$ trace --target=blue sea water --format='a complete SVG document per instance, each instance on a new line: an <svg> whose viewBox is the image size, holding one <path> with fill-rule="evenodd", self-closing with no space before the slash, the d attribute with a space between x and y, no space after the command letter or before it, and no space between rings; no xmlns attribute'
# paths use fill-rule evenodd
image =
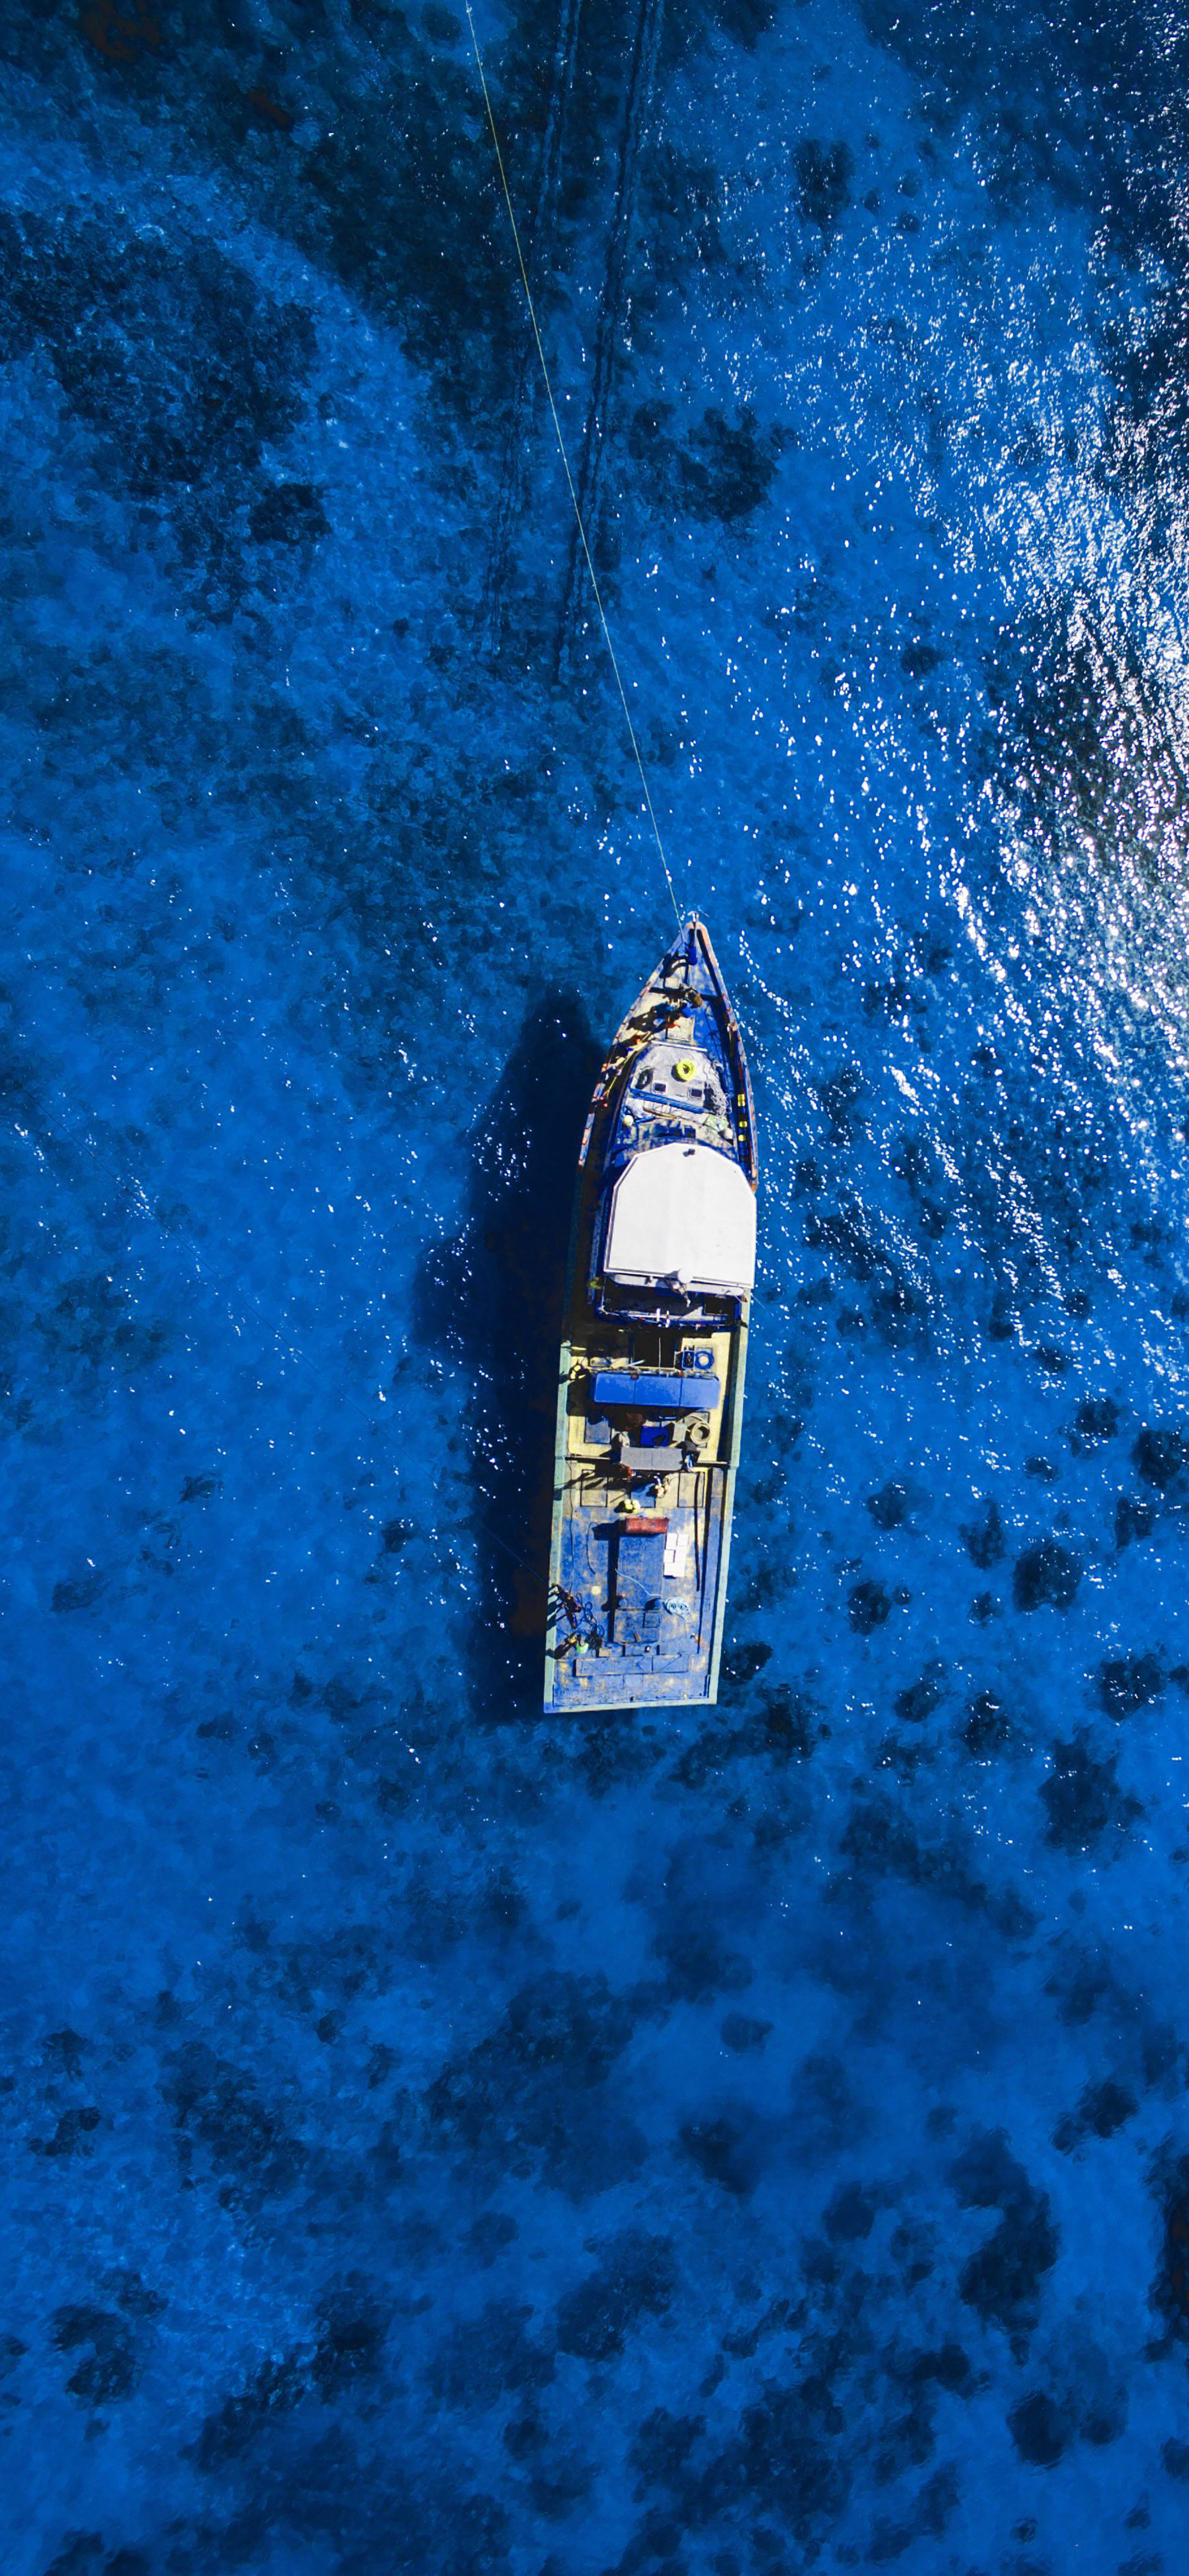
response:
<svg viewBox="0 0 1189 2576"><path fill-rule="evenodd" d="M763 1156L762 1263L719 1707L573 1724L539 1714L542 1510L571 1172L593 1065L668 934L670 915L568 523L463 24L440 0L9 0L2 39L4 1893L2 2563L7 2576L1156 2576L1189 2558L1189 37L1170 7L892 0L483 0L480 27L560 403L681 898L704 912L752 1059Z"/></svg>

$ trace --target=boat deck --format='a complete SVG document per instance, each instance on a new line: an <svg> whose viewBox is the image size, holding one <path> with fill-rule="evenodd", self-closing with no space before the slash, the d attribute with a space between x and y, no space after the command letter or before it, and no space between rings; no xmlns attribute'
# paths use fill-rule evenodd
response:
<svg viewBox="0 0 1189 2576"><path fill-rule="evenodd" d="M715 1629L714 1611L724 1527L725 1471L682 1471L668 1479L658 1509L644 1506L629 1516L622 1509L622 1490L595 1474L586 1479L579 1469L580 1491L569 1496L561 1555L561 1589L578 1601L593 1602L600 1639L594 1646L574 1627L567 1646L563 1629L555 1649L554 1705L631 1705L672 1699L674 1675L683 1677L682 1697L708 1696Z"/></svg>
<svg viewBox="0 0 1189 2576"><path fill-rule="evenodd" d="M700 1336L705 1386L715 1398L650 1424L649 1445L631 1441L597 1405L598 1391L623 1369L590 1344L566 1347L564 1481L560 1495L552 1695L555 1705L620 1705L672 1700L675 1677L682 1677L682 1697L711 1696L716 1620L730 1489L730 1405L732 1335ZM680 1356L680 1349L658 1356L638 1381L642 1396ZM635 1409L626 1418L637 1428Z"/></svg>
<svg viewBox="0 0 1189 2576"><path fill-rule="evenodd" d="M621 1025L597 1085L581 1150L558 1390L556 1467L544 1697L546 1706L573 1712L716 1700L748 1332L749 1292L713 1285L745 1274L696 1267L715 1250L715 1224L741 1173L754 1194L755 1162L750 1090L737 1030L708 938L694 923L683 946L669 953ZM665 1235L664 1197L675 1156L698 1157L705 1216L687 1278ZM694 1176L683 1203L694 1204Z"/></svg>

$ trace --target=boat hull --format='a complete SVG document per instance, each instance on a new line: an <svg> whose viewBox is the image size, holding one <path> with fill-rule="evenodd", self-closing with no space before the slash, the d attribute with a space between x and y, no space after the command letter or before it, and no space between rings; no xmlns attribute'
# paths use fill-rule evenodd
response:
<svg viewBox="0 0 1189 2576"><path fill-rule="evenodd" d="M694 921L645 986L617 1034L596 1086L579 1161L558 1380L544 1705L552 1709L628 1708L716 1701L721 1656L749 1330L750 1277L731 1291L608 1271L628 1228L619 1223L617 1181L644 1203L633 1222L656 1229L661 1177L677 1150L700 1155L699 1171L716 1193L754 1201L757 1170L750 1086L739 1034L707 933ZM658 1143L669 1149L655 1164L646 1149ZM652 1082L678 1099L651 1096Z"/></svg>

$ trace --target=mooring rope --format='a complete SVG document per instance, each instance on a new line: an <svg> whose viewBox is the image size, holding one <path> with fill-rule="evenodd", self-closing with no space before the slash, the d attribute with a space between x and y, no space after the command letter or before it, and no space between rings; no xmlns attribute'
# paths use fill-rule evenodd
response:
<svg viewBox="0 0 1189 2576"><path fill-rule="evenodd" d="M470 1L465 0L466 14L503 193L540 366L581 545L639 776L645 805L678 928L684 927L637 737L594 566L590 545L567 453L515 215Z"/></svg>

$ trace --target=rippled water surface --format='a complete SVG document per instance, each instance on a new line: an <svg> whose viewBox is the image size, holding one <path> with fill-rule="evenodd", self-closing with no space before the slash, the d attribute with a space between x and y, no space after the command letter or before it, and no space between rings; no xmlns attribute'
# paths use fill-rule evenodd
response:
<svg viewBox="0 0 1189 2576"><path fill-rule="evenodd" d="M485 0L480 26L566 426L682 899L705 912L752 1055L764 1158L760 1287L723 1696L715 1712L593 1722L540 1717L541 1517L561 1264L580 1119L604 1042L667 931L666 903L573 548L462 23L440 0L9 0L3 90L4 2567L13 2576L790 2576L896 2564L912 2576L1158 2576L1189 2548L1189 45L1178 13L885 0Z"/></svg>

